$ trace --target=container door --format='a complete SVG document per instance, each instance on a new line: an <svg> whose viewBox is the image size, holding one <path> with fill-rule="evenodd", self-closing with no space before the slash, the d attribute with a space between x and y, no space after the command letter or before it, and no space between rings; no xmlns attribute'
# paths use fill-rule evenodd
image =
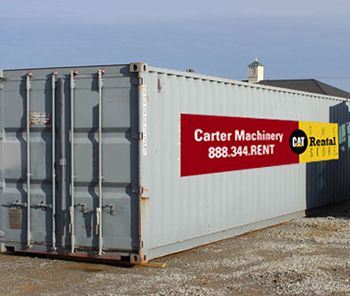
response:
<svg viewBox="0 0 350 296"><path fill-rule="evenodd" d="M138 248L137 221L133 220L137 216L137 196L136 192L138 187L137 166L137 156L138 138L133 133L138 130L137 117L137 99L136 86L132 85L130 77L105 75L101 69L92 75L86 76L75 75L72 71L70 78L70 105L69 120L70 136L69 142L70 152L70 195L67 204L71 222L69 226L71 252L88 249L101 253L106 251L119 250L131 251Z"/></svg>
<svg viewBox="0 0 350 296"><path fill-rule="evenodd" d="M15 242L24 248L31 247L35 244L43 248L52 249L55 239L53 228L53 202L52 198L54 189L52 185L54 181L52 173L53 169L52 144L52 89L51 80L44 78L33 78L29 74L19 79L11 79L4 81L5 89L0 96L1 100L1 181L1 225L6 241Z"/></svg>
<svg viewBox="0 0 350 296"><path fill-rule="evenodd" d="M7 246L13 246L18 249L41 251L88 251L93 254L102 254L109 251L122 251L131 252L138 249L138 102L136 77L128 77L128 67L120 68L116 67L107 68L114 74L91 68L81 68L81 74L60 69L58 74L48 72L44 68L20 77L16 75L23 75L22 71L11 72L5 81L1 82L4 86L3 91L0 84L0 241L4 240Z"/></svg>

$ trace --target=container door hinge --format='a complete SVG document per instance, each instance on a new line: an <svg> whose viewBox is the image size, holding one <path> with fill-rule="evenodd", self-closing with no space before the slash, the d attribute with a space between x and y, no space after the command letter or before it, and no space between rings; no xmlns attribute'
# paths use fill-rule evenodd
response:
<svg viewBox="0 0 350 296"><path fill-rule="evenodd" d="M151 198L149 196L149 190L145 187L141 186L140 189L139 193L142 199L147 199Z"/></svg>
<svg viewBox="0 0 350 296"><path fill-rule="evenodd" d="M144 83L144 82L143 78L139 77L138 80L138 85L143 85Z"/></svg>
<svg viewBox="0 0 350 296"><path fill-rule="evenodd" d="M132 138L132 139L141 140L143 139L143 132L139 132L139 133L133 135Z"/></svg>
<svg viewBox="0 0 350 296"><path fill-rule="evenodd" d="M137 195L141 194L141 187L131 186L131 192L135 194L139 194Z"/></svg>
<svg viewBox="0 0 350 296"><path fill-rule="evenodd" d="M131 84L134 86L140 86L144 84L144 79L141 77L136 77L131 79Z"/></svg>
<svg viewBox="0 0 350 296"><path fill-rule="evenodd" d="M131 188L131 192L135 194L142 195L146 192L148 191L148 190L141 186L139 187L133 187Z"/></svg>

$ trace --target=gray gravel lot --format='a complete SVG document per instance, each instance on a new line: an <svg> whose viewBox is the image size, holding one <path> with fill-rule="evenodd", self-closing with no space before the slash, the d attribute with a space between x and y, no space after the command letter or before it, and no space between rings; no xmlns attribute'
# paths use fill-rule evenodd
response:
<svg viewBox="0 0 350 296"><path fill-rule="evenodd" d="M316 213L315 217L296 219L284 224L213 244L163 258L157 261L166 262L167 267L163 269L139 267L127 268L94 264L16 256L0 255L0 295L104 295L108 296L117 295L219 295L350 295L350 202L337 205Z"/></svg>

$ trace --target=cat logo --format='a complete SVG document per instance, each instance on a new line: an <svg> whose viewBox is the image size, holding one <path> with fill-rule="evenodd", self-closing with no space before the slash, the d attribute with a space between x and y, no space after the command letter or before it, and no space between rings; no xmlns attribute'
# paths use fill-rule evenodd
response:
<svg viewBox="0 0 350 296"><path fill-rule="evenodd" d="M293 131L290 137L290 147L293 152L297 154L302 154L307 149L308 143L308 138L304 131L299 129L294 131Z"/></svg>
<svg viewBox="0 0 350 296"><path fill-rule="evenodd" d="M305 143L304 145L306 137L293 137L292 140L293 147L304 147Z"/></svg>

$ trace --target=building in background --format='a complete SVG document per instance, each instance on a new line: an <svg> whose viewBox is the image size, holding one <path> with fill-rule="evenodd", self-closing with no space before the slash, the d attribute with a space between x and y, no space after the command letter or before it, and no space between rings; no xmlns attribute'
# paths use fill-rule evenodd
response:
<svg viewBox="0 0 350 296"><path fill-rule="evenodd" d="M248 83L256 83L260 84L265 85L302 91L315 93L325 95L341 97L350 98L350 93L341 89L335 87L331 85L327 84L315 79L289 79L267 80L264 79L264 65L262 64L256 59L255 61L248 65Z"/></svg>
<svg viewBox="0 0 350 296"><path fill-rule="evenodd" d="M248 65L248 79L249 83L258 83L264 79L264 65L259 62L257 58L256 57L255 61Z"/></svg>

